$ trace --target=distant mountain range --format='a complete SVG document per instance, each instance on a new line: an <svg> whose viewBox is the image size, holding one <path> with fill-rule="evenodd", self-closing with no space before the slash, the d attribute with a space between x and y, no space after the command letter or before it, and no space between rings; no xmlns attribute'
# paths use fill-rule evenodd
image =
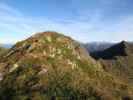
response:
<svg viewBox="0 0 133 100"><path fill-rule="evenodd" d="M84 44L85 48L90 52L92 52L101 51L110 47L116 43L103 42L91 42L89 43Z"/></svg>
<svg viewBox="0 0 133 100"><path fill-rule="evenodd" d="M8 48L10 48L14 45L12 44L0 44L1 47Z"/></svg>

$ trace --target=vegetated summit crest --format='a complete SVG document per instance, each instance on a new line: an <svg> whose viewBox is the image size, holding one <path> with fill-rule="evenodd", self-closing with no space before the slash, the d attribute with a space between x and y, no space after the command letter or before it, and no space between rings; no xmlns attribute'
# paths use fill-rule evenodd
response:
<svg viewBox="0 0 133 100"><path fill-rule="evenodd" d="M32 53L33 55L37 54L42 53L45 55L49 54L51 51L53 54L53 55L57 53L58 55L62 53L63 54L67 53L69 50L69 54L71 50L73 54L76 54L76 52L80 53L77 55L79 59L80 56L78 55L81 55L81 58L85 58L89 57L89 55L87 51L76 41L67 36L64 36L63 34L55 32L48 31L46 32L38 33L23 41L19 42L9 50L11 51L15 51L15 52L19 51L18 53L22 52L21 54L27 55L25 54L29 53L27 54ZM61 52L62 51L64 52ZM9 54L10 56L10 53Z"/></svg>
<svg viewBox="0 0 133 100"><path fill-rule="evenodd" d="M23 41L18 42L18 43L11 48L3 57L1 60L2 63L9 63L4 65L9 69L4 72L11 72L17 68L15 67L21 65L22 61L24 63L28 63L30 62L31 66L35 62L31 62L35 60L36 61L37 65L41 66L41 64L46 62L50 64L51 64L51 60L54 61L56 61L56 63L62 63L62 61L72 67L72 69L76 68L76 64L85 63L83 62L87 63L89 62L91 66L95 62L89 55L88 53L80 44L69 37L63 35L56 32L42 32L44 33L39 33ZM14 66L12 69L12 65ZM24 62L27 61L29 61L28 62ZM93 65L96 66L98 65ZM42 63L39 63L40 62Z"/></svg>
<svg viewBox="0 0 133 100"><path fill-rule="evenodd" d="M73 40L69 37L63 35L63 34L55 32L49 31L45 32L37 33L36 34L25 40L17 43L15 46L20 46L20 44L21 44L25 45L22 43L26 43L29 44L27 43L32 44L37 43L40 44L38 43L42 44L40 43L46 44L59 43L59 42L66 43L75 41Z"/></svg>

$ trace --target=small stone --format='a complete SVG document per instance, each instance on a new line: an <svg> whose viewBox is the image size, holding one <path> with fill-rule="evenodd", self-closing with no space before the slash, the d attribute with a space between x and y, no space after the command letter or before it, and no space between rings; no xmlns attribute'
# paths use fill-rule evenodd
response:
<svg viewBox="0 0 133 100"><path fill-rule="evenodd" d="M77 57L80 61L81 58L79 54Z"/></svg>
<svg viewBox="0 0 133 100"><path fill-rule="evenodd" d="M49 56L52 58L56 57L55 56L55 54L50 54Z"/></svg>
<svg viewBox="0 0 133 100"><path fill-rule="evenodd" d="M44 49L43 54L45 57L46 55L46 51Z"/></svg>
<svg viewBox="0 0 133 100"><path fill-rule="evenodd" d="M68 59L68 64L70 65L74 64L69 60Z"/></svg>
<svg viewBox="0 0 133 100"><path fill-rule="evenodd" d="M72 65L72 69L78 68L77 67L76 63L73 63Z"/></svg>
<svg viewBox="0 0 133 100"><path fill-rule="evenodd" d="M42 71L41 71L37 74L40 75L45 74L48 70L44 68L43 67Z"/></svg>
<svg viewBox="0 0 133 100"><path fill-rule="evenodd" d="M29 47L27 51L30 52L33 50L34 50L34 49L36 46L35 42L34 44L33 44Z"/></svg>
<svg viewBox="0 0 133 100"><path fill-rule="evenodd" d="M1 72L0 74L0 81L4 80L3 79L3 76Z"/></svg>
<svg viewBox="0 0 133 100"><path fill-rule="evenodd" d="M52 42L52 40L50 36L47 36L46 38L48 42Z"/></svg>
<svg viewBox="0 0 133 100"><path fill-rule="evenodd" d="M15 65L11 68L9 72L13 72L15 69L19 67L18 64L13 64Z"/></svg>
<svg viewBox="0 0 133 100"><path fill-rule="evenodd" d="M57 49L57 54L61 54L61 50L59 49Z"/></svg>

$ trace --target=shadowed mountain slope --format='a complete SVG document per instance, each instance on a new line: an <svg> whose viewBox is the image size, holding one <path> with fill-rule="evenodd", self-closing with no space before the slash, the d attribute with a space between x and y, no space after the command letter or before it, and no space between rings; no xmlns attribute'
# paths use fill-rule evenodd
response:
<svg viewBox="0 0 133 100"><path fill-rule="evenodd" d="M103 65L105 70L112 73L113 74L119 77L127 82L131 83L132 85L133 83L133 43L130 43L123 41L119 43L115 45L114 45L111 47L103 51L91 53L91 56L95 58L95 59L99 59L99 60L102 64Z"/></svg>
<svg viewBox="0 0 133 100"><path fill-rule="evenodd" d="M133 87L116 78L116 77L104 71L103 67L91 57L85 49L78 43L69 37L63 35L56 32L42 32L44 33L39 33L23 41L19 42L10 49L5 55L1 57L0 62L1 81L0 82L0 99L3 100L83 100L88 100L86 99L93 100L128 100L132 99L133 91Z"/></svg>

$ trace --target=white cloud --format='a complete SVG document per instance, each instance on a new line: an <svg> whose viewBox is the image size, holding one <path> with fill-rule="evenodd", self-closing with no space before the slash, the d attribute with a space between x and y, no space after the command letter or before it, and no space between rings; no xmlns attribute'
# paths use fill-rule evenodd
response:
<svg viewBox="0 0 133 100"><path fill-rule="evenodd" d="M16 9L6 4L0 3L0 36L2 36L2 38L0 38L0 42L3 43L14 43L19 40L26 38L36 32L41 31L50 30L62 32L67 34L66 35L72 36L74 38L80 41L85 41L83 42L91 41L95 41L99 40L103 41L117 41L125 39L126 40L132 40L133 34L133 16L128 16L116 21L117 22L105 21L102 20L103 14L102 10L97 10L92 13L88 15L88 11L81 12L83 11L81 10L79 10L79 14L78 19L68 20L62 20L64 21L63 23L61 18L61 20L52 20L45 18L36 18L28 16L25 16L23 13ZM89 21L88 19L89 16Z"/></svg>

